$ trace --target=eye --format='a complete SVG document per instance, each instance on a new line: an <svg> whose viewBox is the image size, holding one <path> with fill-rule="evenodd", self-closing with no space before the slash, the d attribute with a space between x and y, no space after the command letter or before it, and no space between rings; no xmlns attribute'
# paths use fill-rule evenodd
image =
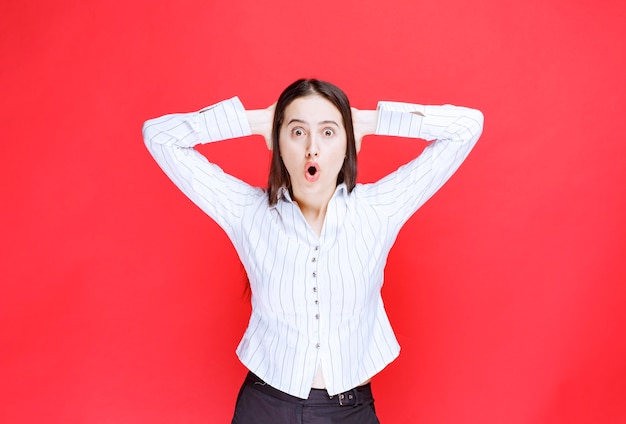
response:
<svg viewBox="0 0 626 424"><path fill-rule="evenodd" d="M331 128L325 128L323 132L324 136L329 137L333 136L335 133L333 129Z"/></svg>
<svg viewBox="0 0 626 424"><path fill-rule="evenodd" d="M293 136L299 137L303 135L304 135L304 131L302 128L298 127L294 128L293 128L291 132Z"/></svg>

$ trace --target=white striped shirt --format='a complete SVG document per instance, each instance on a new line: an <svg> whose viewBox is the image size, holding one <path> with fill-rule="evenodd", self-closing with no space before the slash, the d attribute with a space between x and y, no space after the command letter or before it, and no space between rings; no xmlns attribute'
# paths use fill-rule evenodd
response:
<svg viewBox="0 0 626 424"><path fill-rule="evenodd" d="M297 397L307 398L317 369L321 367L328 392L332 395L351 389L372 377L397 357L400 349L384 309L381 290L387 257L401 227L417 209L441 187L465 159L481 134L483 119L481 111L455 106L426 106L392 102L380 102L376 134L401 136L433 140L417 158L375 183L357 184L349 195L344 184L338 186L328 206L320 237L311 230L297 206L284 189L276 206L269 206L266 191L248 184L224 172L192 147L198 144L251 135L251 131L243 105L236 97L193 113L168 115L145 122L143 130L146 145L162 169L187 196L222 227L232 242L247 272L252 292L252 310L249 324L237 349L238 356L244 365L273 387Z"/></svg>

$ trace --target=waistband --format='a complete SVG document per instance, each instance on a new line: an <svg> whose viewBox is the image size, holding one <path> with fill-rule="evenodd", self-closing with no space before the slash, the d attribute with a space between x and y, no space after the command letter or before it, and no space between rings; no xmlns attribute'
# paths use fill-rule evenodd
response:
<svg viewBox="0 0 626 424"><path fill-rule="evenodd" d="M338 406L343 407L350 406L354 407L363 404L368 404L373 402L373 398L370 383L357 387L345 392L334 395L329 395L326 389L311 389L308 399L302 399L283 392L269 385L253 373L249 371L244 384L254 389L281 400L288 402L300 404L307 406Z"/></svg>

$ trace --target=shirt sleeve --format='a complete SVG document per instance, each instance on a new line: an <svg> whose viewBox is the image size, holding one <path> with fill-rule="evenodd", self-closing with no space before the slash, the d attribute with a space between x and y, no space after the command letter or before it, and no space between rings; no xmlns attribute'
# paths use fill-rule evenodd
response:
<svg viewBox="0 0 626 424"><path fill-rule="evenodd" d="M245 206L264 194L262 190L254 187L226 173L218 166L210 162L193 147L199 144L213 142L250 135L251 131L244 108L239 99L234 97L192 113L171 114L146 121L143 126L143 135L145 144L153 157L166 174L184 194L220 225L229 235L233 235L233 228L241 219Z"/></svg>
<svg viewBox="0 0 626 424"><path fill-rule="evenodd" d="M481 135L484 121L483 114L478 110L450 105L432 106L394 102L379 102L376 135L395 136L424 139L431 142L418 157L377 182L364 186L364 193L369 202L374 205L386 215L396 227L397 232L416 210L424 204L454 173L469 154Z"/></svg>

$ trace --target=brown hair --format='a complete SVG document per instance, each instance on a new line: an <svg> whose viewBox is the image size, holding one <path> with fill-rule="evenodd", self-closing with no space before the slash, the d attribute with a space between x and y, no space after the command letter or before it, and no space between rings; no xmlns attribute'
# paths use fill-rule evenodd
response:
<svg viewBox="0 0 626 424"><path fill-rule="evenodd" d="M347 97L343 91L331 83L314 79L300 79L288 86L281 94L276 104L272 130L272 156L268 181L268 199L271 207L277 203L279 190L283 187L290 189L291 184L289 175L280 155L279 146L279 137L280 129L283 123L285 110L295 99L311 95L319 95L332 103L339 111L342 116L347 139L347 146L346 157L337 178L337 184L345 183L349 194L356 184L357 164L357 152L352 120L351 108Z"/></svg>

